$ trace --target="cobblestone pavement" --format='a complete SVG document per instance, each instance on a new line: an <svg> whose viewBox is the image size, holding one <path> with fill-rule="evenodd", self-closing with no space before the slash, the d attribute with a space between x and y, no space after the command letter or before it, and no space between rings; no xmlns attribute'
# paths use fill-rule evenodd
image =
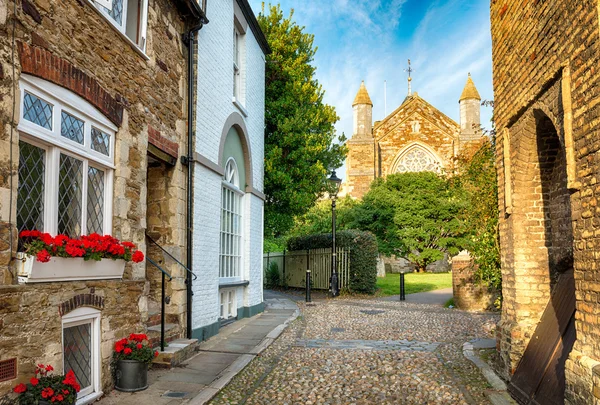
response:
<svg viewBox="0 0 600 405"><path fill-rule="evenodd" d="M462 344L469 339L491 337L499 316L488 314L476 314L419 304L353 299L323 301L310 306L300 303L302 314L275 342L240 373L209 403L214 404L275 404L279 405L314 404L407 404L411 405L438 404L456 405L489 404L483 393L489 386L479 371L462 353Z"/></svg>

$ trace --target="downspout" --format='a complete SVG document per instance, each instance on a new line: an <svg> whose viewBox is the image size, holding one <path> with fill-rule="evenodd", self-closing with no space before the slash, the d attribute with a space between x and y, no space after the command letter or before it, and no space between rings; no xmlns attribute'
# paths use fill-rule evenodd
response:
<svg viewBox="0 0 600 405"><path fill-rule="evenodd" d="M187 43L188 49L188 121L187 156L182 156L182 163L188 166L187 203L187 211L186 226L187 230L186 237L186 262L188 269L192 270L192 248L193 236L192 232L193 226L193 194L194 142L193 117L195 84L194 57L194 46L196 42L195 38L196 34L208 20L204 16L200 23L190 29L187 33L183 35L183 42ZM192 339L192 298L193 294L192 287L192 274L186 271L187 303L187 338Z"/></svg>

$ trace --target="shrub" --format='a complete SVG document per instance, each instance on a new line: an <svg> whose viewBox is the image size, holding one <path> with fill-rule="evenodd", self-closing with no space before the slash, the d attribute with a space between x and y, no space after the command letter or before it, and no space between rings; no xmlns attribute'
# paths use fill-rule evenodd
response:
<svg viewBox="0 0 600 405"><path fill-rule="evenodd" d="M272 288L281 286L281 279L277 262L270 262L267 267L265 278L265 288Z"/></svg>
<svg viewBox="0 0 600 405"><path fill-rule="evenodd" d="M376 237L371 233L365 231L351 230L336 231L336 246L349 248L350 252L350 278L349 287L350 291L358 293L374 294L376 290L377 272L377 258L378 254ZM332 248L332 235L330 234L318 234L301 237L290 238L288 241L288 251L294 251L311 249Z"/></svg>

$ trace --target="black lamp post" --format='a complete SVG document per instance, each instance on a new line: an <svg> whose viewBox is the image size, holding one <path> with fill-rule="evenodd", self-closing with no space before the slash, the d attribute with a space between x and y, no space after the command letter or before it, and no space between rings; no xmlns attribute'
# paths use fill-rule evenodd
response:
<svg viewBox="0 0 600 405"><path fill-rule="evenodd" d="M339 283L337 269L336 237L336 214L335 212L337 195L339 191L342 180L336 176L335 170L333 170L328 180L330 184L330 197L332 201L332 273L330 283L330 288L332 296L335 297L339 295Z"/></svg>

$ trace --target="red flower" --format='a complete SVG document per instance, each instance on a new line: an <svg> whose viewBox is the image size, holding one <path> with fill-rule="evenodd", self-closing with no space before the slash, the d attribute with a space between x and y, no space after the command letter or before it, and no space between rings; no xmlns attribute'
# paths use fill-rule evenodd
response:
<svg viewBox="0 0 600 405"><path fill-rule="evenodd" d="M113 254L111 255L121 256L125 254L125 248L119 244L113 244L115 243L111 244L109 248L107 249L108 253Z"/></svg>
<svg viewBox="0 0 600 405"><path fill-rule="evenodd" d="M19 235L20 238L30 237L31 235L31 231L25 230L24 230L20 232Z"/></svg>
<svg viewBox="0 0 600 405"><path fill-rule="evenodd" d="M48 245L50 245L52 244L54 240L52 236L48 233L44 233L40 235L39 239L44 243Z"/></svg>
<svg viewBox="0 0 600 405"><path fill-rule="evenodd" d="M52 397L54 393L54 391L52 388L48 387L47 387L43 389L41 393L42 397L45 399Z"/></svg>
<svg viewBox="0 0 600 405"><path fill-rule="evenodd" d="M132 249L135 249L136 247L137 246L133 243L128 241L125 241L120 243L125 247Z"/></svg>
<svg viewBox="0 0 600 405"><path fill-rule="evenodd" d="M143 345L140 343L139 342L136 346L137 349L142 349Z"/></svg>
<svg viewBox="0 0 600 405"><path fill-rule="evenodd" d="M38 261L44 263L50 261L51 257L47 250L46 249L42 249L42 250L38 252L36 256Z"/></svg>
<svg viewBox="0 0 600 405"><path fill-rule="evenodd" d="M22 383L21 383L14 387L13 390L16 393L24 393L27 389L26 385Z"/></svg>
<svg viewBox="0 0 600 405"><path fill-rule="evenodd" d="M71 392L67 389L63 389L62 391L64 395L69 395L70 393Z"/></svg>
<svg viewBox="0 0 600 405"><path fill-rule="evenodd" d="M132 256L132 261L136 263L142 262L144 259L144 255L141 251L137 250L139 251L135 251Z"/></svg>
<svg viewBox="0 0 600 405"><path fill-rule="evenodd" d="M128 347L124 349L124 354L127 355L131 354L132 353L132 349Z"/></svg>
<svg viewBox="0 0 600 405"><path fill-rule="evenodd" d="M148 339L146 334L132 334L134 333L130 334L129 339L137 342L141 342Z"/></svg>
<svg viewBox="0 0 600 405"><path fill-rule="evenodd" d="M54 239L54 244L58 246L62 246L66 243L70 241L69 237L63 234L58 234Z"/></svg>
<svg viewBox="0 0 600 405"><path fill-rule="evenodd" d="M48 371L52 371L54 370L52 366L51 365L47 365L46 367L45 365L45 370Z"/></svg>
<svg viewBox="0 0 600 405"><path fill-rule="evenodd" d="M57 394L55 398L59 401L63 401L64 398L62 394Z"/></svg>
<svg viewBox="0 0 600 405"><path fill-rule="evenodd" d="M156 351L154 353L154 357L158 357L159 353L160 352Z"/></svg>
<svg viewBox="0 0 600 405"><path fill-rule="evenodd" d="M30 382L32 386L36 386L39 382L39 380L37 378L33 377L30 380Z"/></svg>

